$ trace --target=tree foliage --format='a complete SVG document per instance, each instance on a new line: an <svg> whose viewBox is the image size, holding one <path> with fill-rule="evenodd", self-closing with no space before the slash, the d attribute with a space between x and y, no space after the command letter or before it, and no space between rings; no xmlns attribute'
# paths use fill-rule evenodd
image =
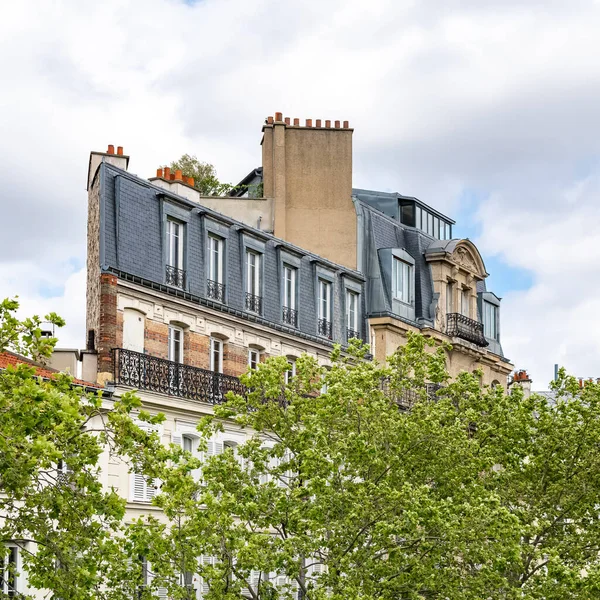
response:
<svg viewBox="0 0 600 600"><path fill-rule="evenodd" d="M346 358L336 348L331 369L325 370L307 355L298 361L296 376L285 385L286 359L273 357L242 378L250 393L231 397L200 425L204 444L232 421L252 434L248 442L203 460L179 448L172 448L172 464L161 472L162 492L155 500L167 519L145 518L132 524L130 537L137 540L154 566L156 584L166 587L173 598L193 598L192 592L181 584L181 572L201 574L208 599L298 597L308 599L523 599L597 598L600 594L598 569L600 473L600 387L593 383L581 390L563 373L556 384L556 402L540 396L524 397L521 389L481 388L477 374L462 373L454 382L448 379L443 348L429 348L434 343L416 334L392 356L386 366L364 360L366 348L353 343Z"/></svg>
<svg viewBox="0 0 600 600"><path fill-rule="evenodd" d="M124 598L118 591L122 585L113 576L114 562L125 556L121 543L125 501L114 489L103 487L100 477L100 459L103 453L129 457L132 464L151 473L153 465L144 459L146 451L159 461L163 449L156 436L148 435L135 424L132 413L140 408L140 399L130 393L112 401L74 384L72 378L64 373L48 380L37 376L35 365L19 364L0 371L0 542L16 544L21 550L22 572L9 574L9 584L26 573L30 587L49 590L57 597L73 599ZM17 300L4 300L0 305L0 351L16 350L28 358L49 357L56 340L42 337L39 316L21 320L16 316ZM54 314L44 318L60 327L64 322ZM138 418L151 420L141 412Z"/></svg>
<svg viewBox="0 0 600 600"><path fill-rule="evenodd" d="M216 169L212 164L200 161L196 156L192 156L188 154L184 154L176 161L171 162L170 167L172 171L181 170L183 175L194 178L194 187L203 195L209 196L214 195L225 195L232 189L233 185L222 182L218 179Z"/></svg>

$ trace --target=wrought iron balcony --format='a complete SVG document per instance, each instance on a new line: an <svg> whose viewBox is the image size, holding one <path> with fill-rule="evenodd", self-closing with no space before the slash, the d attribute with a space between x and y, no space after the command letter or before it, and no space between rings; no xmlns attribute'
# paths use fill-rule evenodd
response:
<svg viewBox="0 0 600 600"><path fill-rule="evenodd" d="M390 378L386 377L381 380L381 389L387 396L392 398L397 403L401 410L408 410L421 398L421 394L415 389L409 389L392 390L390 384ZM444 385L433 383L425 383L425 389L426 395L429 400L435 400L438 396L438 391L444 388Z"/></svg>
<svg viewBox="0 0 600 600"><path fill-rule="evenodd" d="M361 339L360 333L358 331L348 328L347 329L347 339L349 340L353 338Z"/></svg>
<svg viewBox="0 0 600 600"><path fill-rule="evenodd" d="M220 404L224 402L227 392L232 391L239 394L245 393L245 388L237 377L230 376L208 370L190 366L132 351L116 347L113 351L114 377L115 383L130 386L141 389L213 404Z"/></svg>
<svg viewBox="0 0 600 600"><path fill-rule="evenodd" d="M263 313L262 312L262 297L260 296L254 295L250 293L246 293L245 304L246 310L259 314Z"/></svg>
<svg viewBox="0 0 600 600"><path fill-rule="evenodd" d="M207 281L207 297L218 301L224 303L225 301L225 285L209 279Z"/></svg>
<svg viewBox="0 0 600 600"><path fill-rule="evenodd" d="M166 284L177 287L183 289L185 288L186 280L186 272L183 270L171 265L166 265Z"/></svg>
<svg viewBox="0 0 600 600"><path fill-rule="evenodd" d="M324 319L318 319L318 334L331 339L332 337L332 324L330 320Z"/></svg>
<svg viewBox="0 0 600 600"><path fill-rule="evenodd" d="M484 334L483 324L459 313L449 313L447 316L447 325L446 332L449 336L463 339L483 347L487 346L490 343L485 339Z"/></svg>
<svg viewBox="0 0 600 600"><path fill-rule="evenodd" d="M282 319L283 323L289 325L293 327L297 327L298 321L298 315L297 310L284 306L282 309Z"/></svg>

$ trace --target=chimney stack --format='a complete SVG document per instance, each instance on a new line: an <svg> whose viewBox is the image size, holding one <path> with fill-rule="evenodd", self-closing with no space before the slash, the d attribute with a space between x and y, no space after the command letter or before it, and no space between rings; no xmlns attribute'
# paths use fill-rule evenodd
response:
<svg viewBox="0 0 600 600"><path fill-rule="evenodd" d="M117 151L115 154L115 146L112 144L108 144L106 152L91 151L90 154L88 169L87 190L89 190L100 164L104 162L111 164L121 169L126 170L128 169L129 159L129 155L124 155L124 151L122 146L117 146Z"/></svg>
<svg viewBox="0 0 600 600"><path fill-rule="evenodd" d="M264 197L273 199L274 235L352 269L357 269L356 228L356 213L352 200L352 131L347 120L343 122L344 127L340 128L340 121L335 121L335 128L331 128L332 121L319 119L306 118L305 125L301 127L299 118L291 119L276 111L273 116L268 116L264 122L262 144Z"/></svg>

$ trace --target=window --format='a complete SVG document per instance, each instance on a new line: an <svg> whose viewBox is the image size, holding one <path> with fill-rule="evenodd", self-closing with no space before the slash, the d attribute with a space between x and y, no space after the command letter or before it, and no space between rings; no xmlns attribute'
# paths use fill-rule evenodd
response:
<svg viewBox="0 0 600 600"><path fill-rule="evenodd" d="M319 290L318 305L319 303L318 311L319 319L330 321L331 319L330 307L331 303L331 283L325 281L320 279L319 282Z"/></svg>
<svg viewBox="0 0 600 600"><path fill-rule="evenodd" d="M288 384L291 382L293 378L296 374L296 364L295 359L292 359L288 358L288 363L290 368L285 373L285 383Z"/></svg>
<svg viewBox="0 0 600 600"><path fill-rule="evenodd" d="M209 234L208 239L207 257L208 255L208 270L207 268L208 279L217 283L223 283L223 240Z"/></svg>
<svg viewBox="0 0 600 600"><path fill-rule="evenodd" d="M429 213L427 213L427 233L431 235L433 235L433 215Z"/></svg>
<svg viewBox="0 0 600 600"><path fill-rule="evenodd" d="M169 219L167 222L167 265L179 269L183 269L183 225L175 221Z"/></svg>
<svg viewBox="0 0 600 600"><path fill-rule="evenodd" d="M355 292L350 290L346 290L346 301L347 323L347 332L348 338L355 337L359 337L358 318L358 294Z"/></svg>
<svg viewBox="0 0 600 600"><path fill-rule="evenodd" d="M194 438L189 435L184 434L182 437L182 449L188 452L193 453L193 452L195 448L195 438Z"/></svg>
<svg viewBox="0 0 600 600"><path fill-rule="evenodd" d="M439 219L438 217L434 217L433 220L433 236L439 238Z"/></svg>
<svg viewBox="0 0 600 600"><path fill-rule="evenodd" d="M282 322L293 327L297 327L298 323L296 305L296 300L297 290L296 286L297 278L297 269L285 264L283 266L283 280L282 317Z"/></svg>
<svg viewBox="0 0 600 600"><path fill-rule="evenodd" d="M261 255L252 251L247 251L246 256L246 309L253 312L260 314L262 306L261 289L261 271L260 267L261 259Z"/></svg>
<svg viewBox="0 0 600 600"><path fill-rule="evenodd" d="M223 373L223 343L220 339L210 338L210 370L219 373Z"/></svg>
<svg viewBox="0 0 600 600"><path fill-rule="evenodd" d="M255 349L249 349L248 356L248 366L252 369L256 369L258 364L260 363L260 351Z"/></svg>
<svg viewBox="0 0 600 600"><path fill-rule="evenodd" d="M168 360L178 363L183 363L183 330L178 327L170 325L168 332Z"/></svg>
<svg viewBox="0 0 600 600"><path fill-rule="evenodd" d="M467 317L470 317L470 289L466 288L462 290L461 297L461 314Z"/></svg>
<svg viewBox="0 0 600 600"><path fill-rule="evenodd" d="M484 336L489 339L498 340L499 338L498 333L498 307L488 302L483 301L483 314Z"/></svg>
<svg viewBox="0 0 600 600"><path fill-rule="evenodd" d="M16 546L8 546L8 548L2 548L3 552L0 556L0 594L5 594L9 597L16 597L19 591L18 586L18 578L17 574L19 567L18 561L19 559L19 548Z"/></svg>
<svg viewBox="0 0 600 600"><path fill-rule="evenodd" d="M331 310L331 283L319 278L318 283L318 334L331 339L332 337Z"/></svg>
<svg viewBox="0 0 600 600"><path fill-rule="evenodd" d="M452 282L448 282L446 285L446 314L454 313L454 301L453 297L454 291L454 286Z"/></svg>
<svg viewBox="0 0 600 600"><path fill-rule="evenodd" d="M416 209L416 227L420 229L422 228L422 210L421 208L417 206Z"/></svg>
<svg viewBox="0 0 600 600"><path fill-rule="evenodd" d="M296 309L296 269L290 266L284 265L283 270L283 281L284 287L283 302L283 306L292 309Z"/></svg>
<svg viewBox="0 0 600 600"><path fill-rule="evenodd" d="M394 258L392 268L392 293L394 298L402 302L409 304L412 302L412 292L413 266L397 258Z"/></svg>
<svg viewBox="0 0 600 600"><path fill-rule="evenodd" d="M135 502L151 502L152 498L158 493L157 487L153 481L146 479L143 474L136 473L132 473L132 483L131 500Z"/></svg>

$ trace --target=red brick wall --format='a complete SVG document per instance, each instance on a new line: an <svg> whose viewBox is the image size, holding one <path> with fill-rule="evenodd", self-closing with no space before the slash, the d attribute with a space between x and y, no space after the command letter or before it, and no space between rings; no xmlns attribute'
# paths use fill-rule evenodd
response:
<svg viewBox="0 0 600 600"><path fill-rule="evenodd" d="M100 274L100 299L99 332L97 343L98 355L98 373L113 372L112 348L117 347L117 330L120 329L122 339L122 322L120 328L118 327L117 308L117 277L111 274Z"/></svg>

